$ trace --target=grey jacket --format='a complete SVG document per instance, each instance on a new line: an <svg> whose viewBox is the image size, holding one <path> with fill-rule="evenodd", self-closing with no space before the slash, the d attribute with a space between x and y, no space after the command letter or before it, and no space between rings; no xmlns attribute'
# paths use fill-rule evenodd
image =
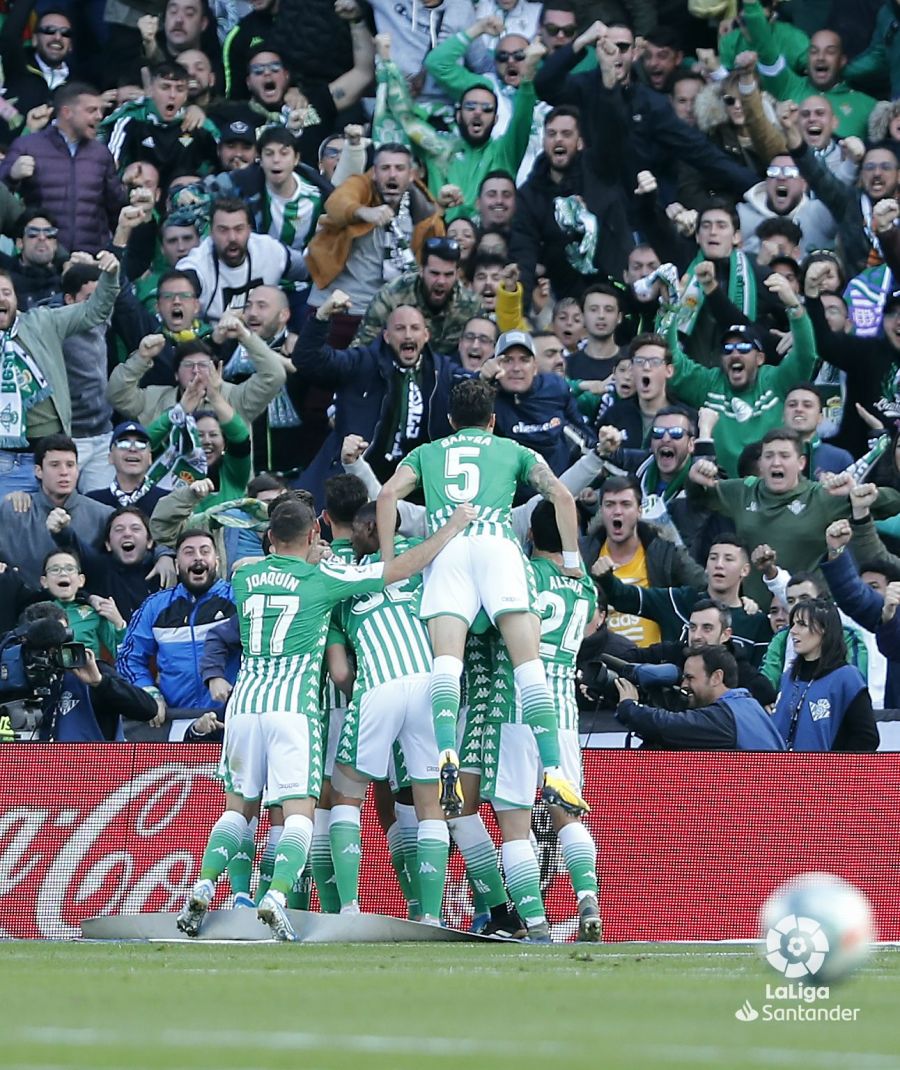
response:
<svg viewBox="0 0 900 1070"><path fill-rule="evenodd" d="M179 391L177 385L139 387L140 380L152 366L152 360L147 360L136 352L112 371L107 389L107 399L118 412L147 426L160 415L177 404ZM251 334L244 348L256 367L256 372L240 384L222 383L222 395L249 426L264 412L286 381L286 372L280 357L256 335Z"/></svg>
<svg viewBox="0 0 900 1070"><path fill-rule="evenodd" d="M32 587L39 588L44 559L49 552L58 548L46 526L47 517L55 506L41 489L30 494L31 508L25 513L16 513L10 501L0 501L0 561L18 567L21 578ZM95 546L102 535L109 515L114 511L112 507L93 500L77 492L71 493L62 506L71 516L70 529L84 545Z"/></svg>
<svg viewBox="0 0 900 1070"><path fill-rule="evenodd" d="M63 346L72 403L71 435L76 438L95 436L112 430L112 408L107 401L105 395L108 378L107 362L106 323L65 339Z"/></svg>
<svg viewBox="0 0 900 1070"><path fill-rule="evenodd" d="M27 413L26 432L30 440L61 431L71 435L71 397L62 342L69 337L106 322L112 311L119 289L118 272L114 275L102 271L96 289L88 300L79 304L53 308L40 306L18 316L18 339L47 378L53 393L34 405Z"/></svg>

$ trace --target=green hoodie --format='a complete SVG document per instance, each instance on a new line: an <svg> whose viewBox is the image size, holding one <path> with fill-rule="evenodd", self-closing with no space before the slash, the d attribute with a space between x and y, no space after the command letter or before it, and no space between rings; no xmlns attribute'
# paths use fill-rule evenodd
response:
<svg viewBox="0 0 900 1070"><path fill-rule="evenodd" d="M815 339L808 317L803 309L790 311L793 346L778 366L762 365L752 385L741 391L734 391L721 367L707 368L694 362L682 351L677 334L677 321L674 316L667 332L667 339L674 358L675 373L669 383L670 391L695 408L705 406L721 414L713 434L718 462L731 478L737 475L739 457L744 447L759 440L770 430L783 424L783 404L788 391L798 382L811 379L816 358Z"/></svg>

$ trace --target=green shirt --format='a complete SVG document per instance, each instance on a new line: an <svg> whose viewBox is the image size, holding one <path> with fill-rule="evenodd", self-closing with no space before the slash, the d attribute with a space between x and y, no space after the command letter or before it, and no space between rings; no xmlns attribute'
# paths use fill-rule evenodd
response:
<svg viewBox="0 0 900 1070"><path fill-rule="evenodd" d="M540 654L548 673L553 669L560 669L574 678L576 659L586 628L597 608L597 599L594 584L584 572L579 578L566 576L552 559L533 556L531 563L537 590L536 606L540 615Z"/></svg>
<svg viewBox="0 0 900 1070"><path fill-rule="evenodd" d="M382 565L352 566L326 560L315 567L299 558L271 555L266 560L239 568L232 579L239 621L243 654L239 675L229 705L229 715L274 712L295 712L319 718L319 691L322 659L333 607L347 597L383 590Z"/></svg>
<svg viewBox="0 0 900 1070"><path fill-rule="evenodd" d="M487 534L516 540L510 518L517 485L526 483L531 469L541 460L533 451L510 439L502 438L485 429L465 428L443 439L417 447L401 463L416 473L417 485L423 487L430 534L434 533L446 523L458 505L466 503L476 509L476 519L461 533L465 535Z"/></svg>

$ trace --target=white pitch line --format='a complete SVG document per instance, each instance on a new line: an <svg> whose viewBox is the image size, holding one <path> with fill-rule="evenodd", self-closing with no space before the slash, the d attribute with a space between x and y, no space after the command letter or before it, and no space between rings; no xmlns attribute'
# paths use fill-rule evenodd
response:
<svg viewBox="0 0 900 1070"><path fill-rule="evenodd" d="M634 1049L635 1054L653 1058L663 1064L695 1064L699 1062L708 1063L719 1067L724 1066L739 1053L741 1059L765 1067L774 1065L795 1068L801 1062L818 1067L834 1067L838 1070L845 1070L848 1066L856 1070L896 1070L900 1064L896 1056L886 1054L813 1050L808 1047L801 1049L762 1047L750 1043L728 1048L721 1046L686 1046L677 1044L653 1046L644 1046ZM749 1027L747 1036L752 1032L753 1026Z"/></svg>

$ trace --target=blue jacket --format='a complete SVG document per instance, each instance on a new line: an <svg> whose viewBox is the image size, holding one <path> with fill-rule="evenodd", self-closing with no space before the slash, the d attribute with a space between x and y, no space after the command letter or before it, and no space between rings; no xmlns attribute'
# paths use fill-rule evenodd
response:
<svg viewBox="0 0 900 1070"><path fill-rule="evenodd" d="M794 751L832 752L852 702L866 689L865 681L855 666L843 665L818 679L807 680L794 676L792 670L785 671L781 681L780 692L772 718L776 727ZM792 724L796 717L796 724L791 742ZM877 746L877 730L875 736L875 750ZM872 715L869 705L869 720Z"/></svg>
<svg viewBox="0 0 900 1070"><path fill-rule="evenodd" d="M340 458L341 443L348 434L358 434L371 444L366 456L371 464L373 448L379 436L380 425L389 415L395 354L380 334L370 345L337 350L326 344L329 325L313 316L304 325L292 354L293 363L305 381L335 390L335 427L300 478L300 485L310 490L319 502L323 497L324 481L332 475L343 474ZM425 363L425 421L428 438L433 441L451 433L448 415L450 390L453 382L453 371L449 359L426 346L422 358Z"/></svg>
<svg viewBox="0 0 900 1070"><path fill-rule="evenodd" d="M126 681L146 690L157 689L169 707L206 709L221 708L221 704L214 703L201 677L200 664L206 634L236 612L231 584L218 580L197 599L181 584L148 597L134 614L118 651L117 668ZM226 676L232 681L236 678L238 659L232 657ZM150 664L154 659L156 667L155 675Z"/></svg>
<svg viewBox="0 0 900 1070"><path fill-rule="evenodd" d="M900 615L896 614L889 622L882 623L883 597L864 583L859 576L858 569L849 547L834 560L823 559L820 563L820 568L828 583L835 601L840 609L864 629L874 633L879 651L884 655L888 662L885 687L884 707L888 709L900 708Z"/></svg>
<svg viewBox="0 0 900 1070"><path fill-rule="evenodd" d="M616 713L617 718L652 747L672 749L720 749L758 751L782 751L786 749L783 739L766 712L745 688L733 688L724 692L717 701L708 706L676 712L648 706L629 700L619 703Z"/></svg>

